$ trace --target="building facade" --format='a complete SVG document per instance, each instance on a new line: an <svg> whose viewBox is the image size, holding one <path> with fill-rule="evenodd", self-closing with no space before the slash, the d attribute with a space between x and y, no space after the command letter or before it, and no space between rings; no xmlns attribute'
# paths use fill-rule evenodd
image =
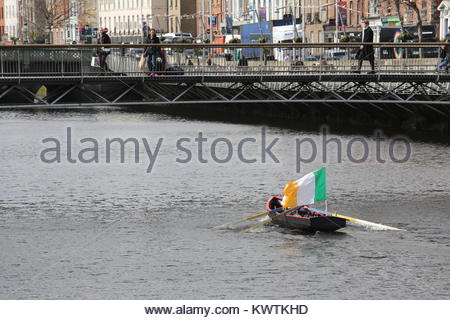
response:
<svg viewBox="0 0 450 320"><path fill-rule="evenodd" d="M4 15L5 33L8 39L20 38L19 37L19 0L4 0Z"/></svg>
<svg viewBox="0 0 450 320"><path fill-rule="evenodd" d="M83 27L107 27L113 39L120 42L128 42L132 39L142 38L145 26L152 27L163 33L168 32L187 32L204 39L209 38L211 33L216 37L232 34L238 36L242 25L246 24L268 22L279 29L278 33L289 31L289 20L294 21L297 26L292 28L293 32L307 42L335 42L343 33L357 33L361 31L361 21L368 18L375 33L375 41L379 41L381 28L400 26L400 18L405 26L414 26L421 20L423 25L436 25L441 38L447 33L450 17L449 0L419 0L400 3L400 13L397 9L395 0L191 0L4 0L0 1L0 34L5 38L19 38L23 41L37 42L49 39L55 43L66 43L80 40L79 30ZM48 20L52 18L43 13L51 9L57 14L63 12L63 18L52 22ZM419 14L413 9L417 6Z"/></svg>
<svg viewBox="0 0 450 320"><path fill-rule="evenodd" d="M385 27L399 26L401 18L405 26L416 26L421 19L423 25L438 25L440 15L443 22L449 20L443 16L450 15L445 3L437 10L442 0L430 0L400 1L400 12L397 13L396 0L241 0L222 0L222 15L232 17L232 23L234 27L244 24L269 21L273 22L292 19L301 24L301 37L308 42L314 43L321 42L336 42L342 36L346 34L356 35L362 31L362 21L368 18L375 35L375 41L379 40L381 29ZM222 20L221 25L222 35L228 24ZM419 15L414 9L415 5L418 9ZM205 5L206 13L209 7ZM215 15L220 13L212 11ZM446 29L444 25L441 29Z"/></svg>
<svg viewBox="0 0 450 320"><path fill-rule="evenodd" d="M398 9L396 1L392 0L383 1L381 0L359 0L357 1L349 2L351 6L356 7L357 11L348 16L348 23L351 28L357 28L361 29L361 23L363 19L368 19L374 32L374 41L381 41L381 29L391 27L400 27L401 23L410 30L409 27L417 26L420 19L423 26L431 26L439 24L439 16L438 7L441 1L439 0L421 0L405 2L401 2ZM413 8L417 7L419 14ZM417 31L415 33L417 37Z"/></svg>
<svg viewBox="0 0 450 320"><path fill-rule="evenodd" d="M232 23L234 26L238 26L246 23L249 21L248 18L249 17L248 8L249 3L248 0L223 0L223 4L226 15L230 16Z"/></svg>
<svg viewBox="0 0 450 320"><path fill-rule="evenodd" d="M44 10L43 9L46 5L46 0L18 0L19 20L19 38L22 43L44 43L46 38L46 26L47 24Z"/></svg>
<svg viewBox="0 0 450 320"><path fill-rule="evenodd" d="M400 25L400 18L402 18L405 25L416 25L420 18L423 24L429 24L439 22L439 15L438 8L441 1L435 0L424 0L410 1L411 6L404 3L401 4L400 9L400 15L399 15L394 1L378 1L379 7L378 12L383 22L383 25ZM419 17L413 8L414 4L419 9Z"/></svg>
<svg viewBox="0 0 450 320"><path fill-rule="evenodd" d="M141 39L144 34L143 25L156 29L158 33L164 33L168 31L168 0L98 0L97 4L98 14L98 24L99 28L108 28L110 36L114 42L133 42Z"/></svg>
<svg viewBox="0 0 450 320"><path fill-rule="evenodd" d="M450 21L450 1L448 0L443 0L438 7L439 15L439 29L440 39L443 40L446 34L449 33Z"/></svg>
<svg viewBox="0 0 450 320"><path fill-rule="evenodd" d="M179 32L186 32L191 34L196 35L197 31L196 23L197 19L196 2L194 1L172 0L168 0L168 32L172 33Z"/></svg>
<svg viewBox="0 0 450 320"><path fill-rule="evenodd" d="M56 44L65 44L68 38L67 35L67 30L69 26L70 16L72 12L78 4L73 0L46 0L45 10L44 8L42 9L46 11L46 20L45 31L47 35L46 42Z"/></svg>
<svg viewBox="0 0 450 320"><path fill-rule="evenodd" d="M221 25L225 20L226 13L223 6L225 1L221 0L211 0L211 4L212 8L211 7L212 15L212 31L214 35L218 35L222 34L221 27Z"/></svg>
<svg viewBox="0 0 450 320"><path fill-rule="evenodd" d="M0 41L5 40L3 39L8 37L7 36L5 33L5 12L4 7L5 5L4 0L0 0Z"/></svg>
<svg viewBox="0 0 450 320"><path fill-rule="evenodd" d="M347 25L347 16L346 18L347 11L346 2L342 1L326 0L304 0L304 4L302 4L300 8L301 12L299 14L304 24L305 30L304 34L306 43L311 43L334 42L338 41L339 37L344 31Z"/></svg>
<svg viewBox="0 0 450 320"><path fill-rule="evenodd" d="M217 13L222 10L219 10L219 5L221 8L226 0L196 0L195 2L196 10L195 15L196 13L196 37L203 39L209 39L210 28L212 24L212 31L217 33L220 29L220 24L217 24L217 17ZM216 16L213 15L216 14Z"/></svg>
<svg viewBox="0 0 450 320"><path fill-rule="evenodd" d="M98 15L97 0L84 0L79 8L78 12L74 13L70 18L70 33L71 37L75 37L77 42L86 43L90 43L87 40L88 35L86 33L91 33L93 38L96 38L96 32L99 28L98 21ZM83 30L87 31L83 36Z"/></svg>

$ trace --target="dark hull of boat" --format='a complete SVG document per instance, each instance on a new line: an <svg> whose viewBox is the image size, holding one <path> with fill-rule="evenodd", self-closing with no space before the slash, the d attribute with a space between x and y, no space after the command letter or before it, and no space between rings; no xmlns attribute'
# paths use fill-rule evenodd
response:
<svg viewBox="0 0 450 320"><path fill-rule="evenodd" d="M281 215L273 214L269 214L269 217L272 218L272 222L282 227L299 230L306 231L314 232L318 231L327 232L332 232L337 230L346 226L346 220L341 218L335 217L326 216L312 217L307 217L295 216L280 214Z"/></svg>
<svg viewBox="0 0 450 320"><path fill-rule="evenodd" d="M346 227L346 220L342 218L331 216L316 212L311 208L309 208L309 214L305 215L299 214L298 210L291 212L287 209L287 213L281 212L269 213L269 216L272 220L272 222L282 227L309 232L323 231L324 232L332 232L342 228ZM269 197L269 199L266 204L266 210L269 211L277 208L281 208L281 197Z"/></svg>

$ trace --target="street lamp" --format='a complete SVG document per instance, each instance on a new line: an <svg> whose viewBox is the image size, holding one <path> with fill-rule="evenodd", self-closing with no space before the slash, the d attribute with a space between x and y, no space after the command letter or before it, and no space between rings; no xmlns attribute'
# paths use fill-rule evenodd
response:
<svg viewBox="0 0 450 320"><path fill-rule="evenodd" d="M143 16L142 17L142 34L144 39L146 39L148 36L148 27L147 22Z"/></svg>
<svg viewBox="0 0 450 320"><path fill-rule="evenodd" d="M209 14L209 18L210 26L209 24L210 32L210 44L214 43L213 42L213 25L212 16L213 18L212 9L212 0L210 0L209 3L209 8L210 12Z"/></svg>
<svg viewBox="0 0 450 320"><path fill-rule="evenodd" d="M24 38L24 43L26 43L27 45L28 41L28 26L26 22L23 25Z"/></svg>

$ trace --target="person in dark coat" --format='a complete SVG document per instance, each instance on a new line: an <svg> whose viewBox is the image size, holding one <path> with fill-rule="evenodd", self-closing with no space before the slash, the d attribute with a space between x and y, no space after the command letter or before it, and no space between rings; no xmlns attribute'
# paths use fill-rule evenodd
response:
<svg viewBox="0 0 450 320"><path fill-rule="evenodd" d="M450 67L450 32L445 35L445 45L441 46L440 49L440 56L441 60L437 67L437 71L446 70ZM450 31L450 27L449 30Z"/></svg>
<svg viewBox="0 0 450 320"><path fill-rule="evenodd" d="M111 53L111 48L107 47L101 47L98 52L99 62L100 66L103 70L107 71L108 69L106 61L107 56ZM111 44L111 40L108 34L108 30L109 29L105 28L101 30L101 34L99 40L100 44Z"/></svg>
<svg viewBox="0 0 450 320"><path fill-rule="evenodd" d="M374 54L374 49L373 45L366 44L360 46L358 67L358 71L360 71L362 67L362 64L364 60L368 60L370 64L371 68L372 71L369 73L375 73ZM362 37L362 42L365 43L372 43L373 41L373 32L369 25L369 21L368 20L364 20L364 27Z"/></svg>
<svg viewBox="0 0 450 320"><path fill-rule="evenodd" d="M238 66L243 67L247 67L248 65L248 61L244 54L242 54L239 60L238 65Z"/></svg>
<svg viewBox="0 0 450 320"><path fill-rule="evenodd" d="M150 73L150 75L156 75L156 60L157 58L162 56L161 51L161 47L157 46L148 46L144 52L144 56L147 57L147 62ZM158 36L156 35L156 31L153 27L150 31L148 36L146 40L146 43L153 44L160 44L160 40Z"/></svg>

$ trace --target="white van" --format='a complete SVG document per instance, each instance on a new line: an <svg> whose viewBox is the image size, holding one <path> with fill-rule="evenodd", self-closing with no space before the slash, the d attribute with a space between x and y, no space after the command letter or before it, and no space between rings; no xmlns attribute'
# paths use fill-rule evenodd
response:
<svg viewBox="0 0 450 320"><path fill-rule="evenodd" d="M194 38L191 33L166 33L161 35L164 37L164 42L169 43L173 43L182 42L182 40L187 39L189 43L193 43L194 42Z"/></svg>

